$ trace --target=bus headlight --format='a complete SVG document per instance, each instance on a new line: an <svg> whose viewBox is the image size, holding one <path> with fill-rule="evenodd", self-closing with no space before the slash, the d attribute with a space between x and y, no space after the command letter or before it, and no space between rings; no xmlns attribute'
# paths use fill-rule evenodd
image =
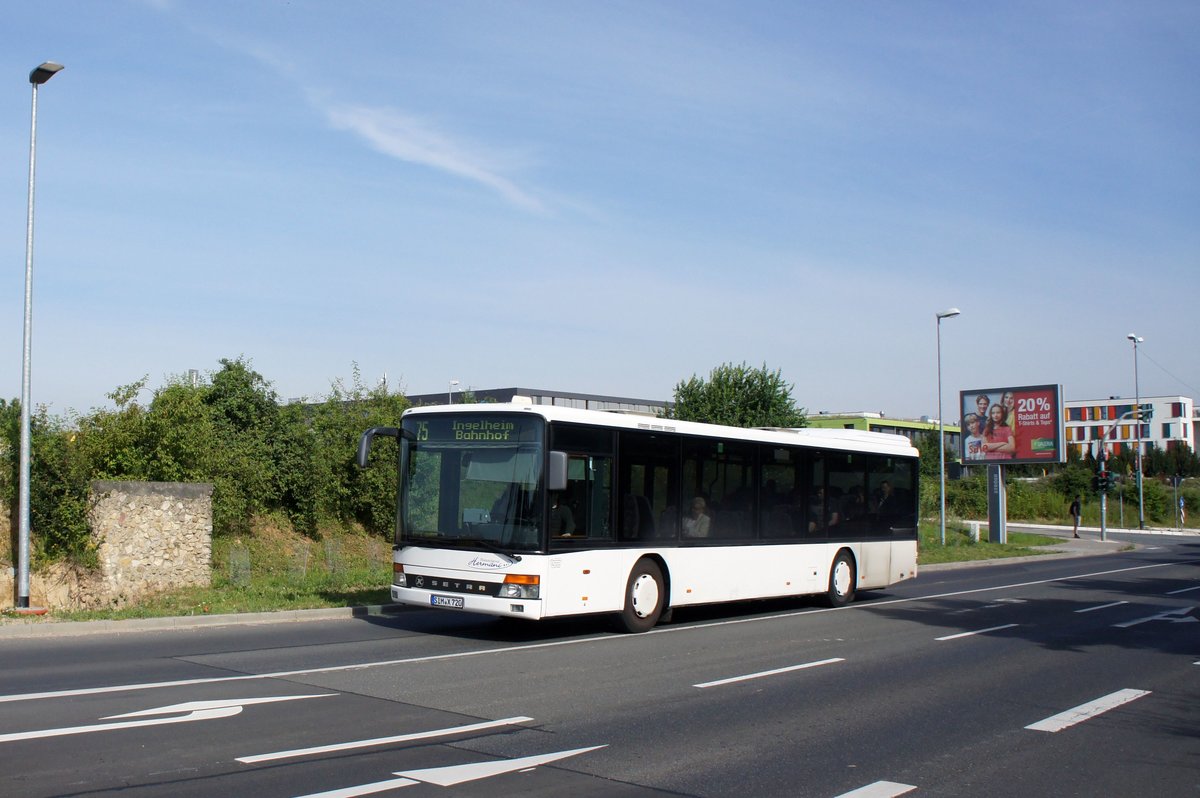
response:
<svg viewBox="0 0 1200 798"><path fill-rule="evenodd" d="M393 562L393 585L400 587L407 587L407 581L402 564Z"/></svg>
<svg viewBox="0 0 1200 798"><path fill-rule="evenodd" d="M504 582L500 585L499 598L540 599L540 577L535 575L510 574L505 576Z"/></svg>

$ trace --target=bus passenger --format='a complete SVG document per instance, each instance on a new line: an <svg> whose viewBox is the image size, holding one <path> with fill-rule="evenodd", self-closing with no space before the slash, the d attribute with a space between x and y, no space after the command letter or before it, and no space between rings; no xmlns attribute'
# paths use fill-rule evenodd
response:
<svg viewBox="0 0 1200 798"><path fill-rule="evenodd" d="M683 533L684 537L705 538L709 536L711 521L705 500L698 495L692 501L689 513L683 520Z"/></svg>
<svg viewBox="0 0 1200 798"><path fill-rule="evenodd" d="M824 486L818 486L809 507L809 532L814 533L837 525L840 520L840 512L827 501L826 492Z"/></svg>
<svg viewBox="0 0 1200 798"><path fill-rule="evenodd" d="M847 522L852 521L859 521L863 519L867 516L867 504L864 489L862 485L854 485L843 501L842 508L842 516Z"/></svg>
<svg viewBox="0 0 1200 798"><path fill-rule="evenodd" d="M570 537L575 531L576 527L572 512L562 494L556 492L553 496L553 503L550 514L550 533L552 537Z"/></svg>
<svg viewBox="0 0 1200 798"><path fill-rule="evenodd" d="M878 520L883 521L888 521L895 517L900 511L899 503L896 498L890 481L884 480L880 485L876 502L875 513Z"/></svg>

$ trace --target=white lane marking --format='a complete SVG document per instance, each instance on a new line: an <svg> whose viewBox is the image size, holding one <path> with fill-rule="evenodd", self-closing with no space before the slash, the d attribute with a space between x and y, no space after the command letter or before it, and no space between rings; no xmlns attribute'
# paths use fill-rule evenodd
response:
<svg viewBox="0 0 1200 798"><path fill-rule="evenodd" d="M1015 627L1019 625L1014 623L997 626L979 630L964 632L946 636L935 638L936 641L946 641L983 634Z"/></svg>
<svg viewBox="0 0 1200 798"><path fill-rule="evenodd" d="M384 792L403 787L419 784L419 782L404 778L394 779L316 793L312 793L296 798L352 798Z"/></svg>
<svg viewBox="0 0 1200 798"><path fill-rule="evenodd" d="M276 696L266 697L196 701L149 709L105 717L103 720L107 720L120 718L143 717L182 712L192 712L232 706L242 707L246 706L322 697L330 697L338 695L337 693Z"/></svg>
<svg viewBox="0 0 1200 798"><path fill-rule="evenodd" d="M811 668L844 661L844 658L831 658L823 660L806 663L765 671L696 684L692 686L702 689L770 676L788 672Z"/></svg>
<svg viewBox="0 0 1200 798"><path fill-rule="evenodd" d="M1078 614L1101 610L1123 605L1129 603L1126 601L1117 601L1106 604L1080 609L1073 612Z"/></svg>
<svg viewBox="0 0 1200 798"><path fill-rule="evenodd" d="M878 781L873 783L840 795L835 798L894 798L917 789L916 786L886 781Z"/></svg>
<svg viewBox="0 0 1200 798"><path fill-rule="evenodd" d="M467 733L532 721L530 717L518 716L504 719L433 730L365 740L290 750L235 758L235 761L245 764L249 764L315 755L397 743L408 742L458 734Z"/></svg>
<svg viewBox="0 0 1200 798"><path fill-rule="evenodd" d="M0 743L146 727L231 717L241 713L245 705L323 697L337 694L321 694L271 697L252 699L232 699L221 701L199 701L105 717L100 719L115 721L121 718L143 717L179 713L169 717L154 717L145 720L125 721L12 733L0 735Z"/></svg>
<svg viewBox="0 0 1200 798"><path fill-rule="evenodd" d="M288 678L308 675L442 661L459 658L519 652L555 647L599 643L629 642L638 640L642 635L614 635L574 639L392 660L362 662L343 665L234 676L196 678L180 680L4 695L0 695L0 703L158 689L250 680ZM702 624L662 627L651 630L647 635L677 634L717 627L784 620L802 616L853 610L864 610L969 595L978 593L1087 579L1150 569L1192 564L1200 560L1185 560L1175 562L1157 563L1071 576L882 601L824 609L809 609L791 613L711 622Z"/></svg>
<svg viewBox="0 0 1200 798"><path fill-rule="evenodd" d="M1079 706L1025 727L1027 729L1054 733L1060 731L1083 721L1150 694L1150 690L1124 689Z"/></svg>
<svg viewBox="0 0 1200 798"><path fill-rule="evenodd" d="M1200 590L1200 585L1184 588L1166 593L1165 595L1171 596L1172 595L1176 595L1196 590Z"/></svg>
<svg viewBox="0 0 1200 798"><path fill-rule="evenodd" d="M603 748L608 746L600 745L508 760L500 760L399 772L393 774L400 778L298 796L295 798L354 798L423 783L446 787L512 772L530 772L538 766Z"/></svg>
<svg viewBox="0 0 1200 798"><path fill-rule="evenodd" d="M480 779L534 767L607 747L606 744L514 759L475 763L471 764L396 772L395 775L413 779L425 783L446 787Z"/></svg>
<svg viewBox="0 0 1200 798"><path fill-rule="evenodd" d="M1148 622L1159 620L1167 620L1174 623L1184 623L1197 622L1198 619L1189 615L1194 608L1190 607L1186 607L1162 612L1155 615L1145 617L1114 625L1113 626L1117 628L1127 628Z"/></svg>

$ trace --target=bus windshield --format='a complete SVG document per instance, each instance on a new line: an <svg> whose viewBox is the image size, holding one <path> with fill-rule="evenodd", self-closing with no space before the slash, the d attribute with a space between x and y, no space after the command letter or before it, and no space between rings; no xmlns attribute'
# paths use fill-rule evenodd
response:
<svg viewBox="0 0 1200 798"><path fill-rule="evenodd" d="M511 415L467 413L451 415L440 414L404 419L404 428L412 433L402 491L399 543L419 545L476 546L488 549L531 551L541 548L544 492L540 490L543 458L544 422L539 418Z"/></svg>

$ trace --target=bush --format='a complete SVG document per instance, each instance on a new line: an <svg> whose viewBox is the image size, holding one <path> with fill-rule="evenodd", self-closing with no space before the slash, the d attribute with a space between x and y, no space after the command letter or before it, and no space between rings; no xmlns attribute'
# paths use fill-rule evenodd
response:
<svg viewBox="0 0 1200 798"><path fill-rule="evenodd" d="M322 527L359 528L378 536L388 536L393 528L397 479L394 446L381 445L374 448L371 459L380 467L360 471L354 462L361 431L376 425L397 425L408 400L383 388L368 390L362 385L356 367L351 387L335 382L328 397L319 404L281 407L271 385L243 359L224 360L209 382L197 385L176 377L157 390L148 406L138 405L137 396L145 387L145 378L110 393L115 408L94 410L83 417L55 418L41 408L31 419L32 436L30 517L35 559L90 558L88 516L91 481L99 479L213 483L214 534L219 538L249 532L254 518L270 515L285 517L308 537L318 537ZM0 402L0 494L9 508L17 507L20 404Z"/></svg>

